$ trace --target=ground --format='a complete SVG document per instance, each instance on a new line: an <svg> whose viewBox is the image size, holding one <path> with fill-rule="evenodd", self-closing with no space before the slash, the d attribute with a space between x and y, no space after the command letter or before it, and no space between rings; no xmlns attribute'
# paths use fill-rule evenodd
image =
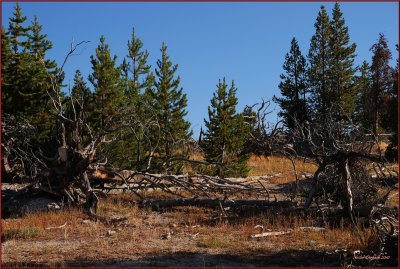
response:
<svg viewBox="0 0 400 269"><path fill-rule="evenodd" d="M93 266L122 267L157 266L230 267L239 266L243 267L288 266L343 266L347 263L343 250L353 251L366 249L377 242L371 230L360 225L358 232L343 220L329 227L324 231L295 231L285 235L257 238L249 237L260 232L255 225L263 225L265 231L285 231L289 229L304 226L321 226L319 222L296 215L276 214L269 212L241 212L234 218L224 218L220 211L193 207L179 207L160 212L138 206L136 197L127 193L111 195L102 198L98 213L105 216L116 215L129 216L127 221L114 225L106 225L100 222L91 221L85 214L74 208L53 212L31 213L21 218L2 220L2 266ZM292 184L294 175L283 175L284 160L280 160L282 171L275 167L276 176L263 178L264 184L272 189L279 199L285 196L285 186ZM304 164L303 172L312 172L313 166ZM159 197L160 193L148 193L146 197ZM255 165L262 166L266 159L257 162L253 159ZM253 169L253 176L260 175Z"/></svg>

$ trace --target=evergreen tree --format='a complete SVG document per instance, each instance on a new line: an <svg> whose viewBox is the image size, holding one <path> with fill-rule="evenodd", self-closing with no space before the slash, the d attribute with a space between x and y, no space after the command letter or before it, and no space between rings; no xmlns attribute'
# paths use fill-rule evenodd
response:
<svg viewBox="0 0 400 269"><path fill-rule="evenodd" d="M353 119L354 117L356 123L360 125L364 128L368 130L372 130L372 120L371 116L372 114L370 110L372 106L371 103L373 101L370 95L371 90L370 75L370 66L365 60L362 65L359 69L360 75L356 77L356 86L357 90L356 99L356 105L355 110L353 114Z"/></svg>
<svg viewBox="0 0 400 269"><path fill-rule="evenodd" d="M392 135L390 138L390 143L387 148L385 154L387 158L391 161L398 161L398 83L399 71L398 58L397 60L396 67L392 69L392 87L387 89L384 107L385 109L383 114L382 112L381 119L382 127L386 130L392 133ZM398 51L398 43L396 46L397 53Z"/></svg>
<svg viewBox="0 0 400 269"><path fill-rule="evenodd" d="M148 78L150 71L151 66L147 64L147 59L149 55L147 50L143 51L143 43L135 34L134 28L132 31L132 36L130 41L128 41L128 59L131 61L130 70L132 74L132 84L129 88L129 93L133 95L137 95L137 94L141 93L141 90L145 89L148 84Z"/></svg>
<svg viewBox="0 0 400 269"><path fill-rule="evenodd" d="M149 129L148 122L152 115L148 98L144 93L146 88L154 83L153 77L150 73L150 65L147 64L147 59L149 54L147 50L143 50L143 43L135 34L134 28L131 39L128 43L128 54L122 64L122 75L124 82L125 95L127 100L127 107L132 114L131 115L135 122L135 126L127 130L123 131L122 137L118 144L121 153L118 162L119 167L133 168L140 170L146 166L145 156L149 150L147 147L149 142L145 141L146 131Z"/></svg>
<svg viewBox="0 0 400 269"><path fill-rule="evenodd" d="M249 125L246 125L242 114L236 114L236 106L238 101L236 95L237 89L232 81L231 87L227 90L228 86L224 78L222 82L220 80L217 86L217 90L213 95L211 102L211 106L208 107L208 121L204 119L206 130L201 144L205 153L205 159L210 162L216 162L220 164L216 169L215 174L221 177L230 176L246 176L249 170L247 166L248 154L241 154L243 150L246 138L250 130Z"/></svg>
<svg viewBox="0 0 400 269"><path fill-rule="evenodd" d="M13 15L10 19L8 33L3 32L2 47L4 50L2 53L3 74L4 81L2 81L3 105L2 112L27 120L37 129L37 142L44 145L49 145L49 136L55 125L55 118L48 113L49 98L48 93L52 91L52 87L49 77L49 72L55 72L57 66L55 62L46 58L46 53L52 46L51 42L46 39L46 35L42 33L42 27L38 22L36 16L31 26L27 27L24 25L28 17L22 15L21 8L17 2L14 10Z"/></svg>
<svg viewBox="0 0 400 269"><path fill-rule="evenodd" d="M2 114L11 112L12 106L13 98L15 98L15 91L13 94L12 90L11 70L10 66L12 65L12 57L11 44L11 40L9 36L5 30L2 26L1 39L1 78L2 98L1 103L2 101Z"/></svg>
<svg viewBox="0 0 400 269"><path fill-rule="evenodd" d="M386 37L382 34L379 35L378 42L373 45L370 50L373 52L372 61L370 69L371 77L371 89L370 98L372 99L371 108L372 130L375 135L379 133L380 127L380 120L381 116L384 111L384 103L385 93L390 92L392 88L393 79L392 75L392 71L389 65L389 61L392 57L391 53L389 49Z"/></svg>
<svg viewBox="0 0 400 269"><path fill-rule="evenodd" d="M282 80L278 86L283 97L281 98L274 97L274 101L278 103L282 109L279 113L279 116L283 117L284 125L290 130L294 130L296 122L301 124L308 120L307 95L308 86L307 83L307 69L306 60L301 53L297 42L294 37L291 42L291 47L290 52L286 54L283 68L287 74L281 74L280 78Z"/></svg>
<svg viewBox="0 0 400 269"><path fill-rule="evenodd" d="M123 82L121 78L121 67L116 66L116 62L117 56L111 57L109 46L105 42L104 36L101 36L100 43L96 49L96 56L91 55L92 73L88 78L94 87L94 97L95 109L93 115L95 124L100 129L104 127L106 123L106 118L111 117L117 119L119 115L119 109L124 103Z"/></svg>
<svg viewBox="0 0 400 269"><path fill-rule="evenodd" d="M93 110L93 94L91 93L89 88L86 84L80 70L76 70L74 78L74 83L69 97L65 98L66 108L70 118L74 118L76 116L82 119L86 122L90 117ZM86 141L69 141L68 145L69 144L74 145L76 142L76 148L81 149L82 145L87 143L91 138L88 130L83 128L83 125L78 125L75 130L75 126L67 126L74 128L73 130L80 132L75 136L78 140L82 138ZM82 124L79 121L78 124Z"/></svg>
<svg viewBox="0 0 400 269"><path fill-rule="evenodd" d="M52 104L48 95L53 91L49 74L55 75L58 71L57 65L54 60L47 59L46 54L52 47L52 42L47 39L47 35L42 33L42 27L39 23L37 17L35 16L28 34L28 51L30 55L30 63L29 74L26 82L27 90L22 93L25 101L25 105L29 108L29 113L32 115L31 122L40 131L38 134L39 140L47 144L50 133L56 124L56 118L48 113L48 107ZM58 89L59 91L62 85L58 85Z"/></svg>
<svg viewBox="0 0 400 269"><path fill-rule="evenodd" d="M150 94L153 105L158 117L161 133L161 135L159 143L158 154L166 163L167 169L170 169L172 165L170 161L171 157L178 153L179 143L188 139L193 133L189 131L190 123L183 118L187 115L186 107L187 105L187 99L186 94L183 93L183 88L179 86L180 82L180 77L175 78L175 74L179 65L173 65L167 54L167 47L163 42L161 49L162 57L157 62L157 68L155 69L156 79L154 83L154 89L148 89L148 94Z"/></svg>
<svg viewBox="0 0 400 269"><path fill-rule="evenodd" d="M330 74L332 81L331 85L334 98L334 113L339 121L343 119L343 116L351 116L355 108L355 98L356 90L354 81L356 69L353 67L354 63L356 44L354 43L350 43L350 37L348 32L348 28L345 24L345 20L340 9L339 3L336 2L334 7L330 24L331 28L329 43L329 58L332 62L330 68Z"/></svg>
<svg viewBox="0 0 400 269"><path fill-rule="evenodd" d="M17 55L21 50L24 51L29 47L29 43L27 40L29 29L29 27L25 27L24 24L27 19L27 17L22 15L22 12L18 2L17 2L14 8L13 16L9 20L9 26L8 30L11 38L11 45L13 52L14 55Z"/></svg>
<svg viewBox="0 0 400 269"><path fill-rule="evenodd" d="M92 105L93 99L93 94L92 94L83 77L80 70L76 70L74 78L74 84L71 91L71 98L74 100L75 108L77 112L78 113L83 110L89 112L93 109Z"/></svg>
<svg viewBox="0 0 400 269"><path fill-rule="evenodd" d="M9 81L9 84L2 88L2 92L5 96L5 98L8 102L3 104L3 112L11 114L15 116L21 116L26 117L30 106L24 103L24 99L22 95L25 93L29 93L30 89L27 85L30 75L29 75L31 58L27 52L28 46L28 41L27 41L29 29L24 24L28 17L22 15L21 9L18 3L17 3L14 8L13 16L9 20L9 24L8 31L5 36L8 37L5 42L10 44L11 52L7 69L4 74Z"/></svg>
<svg viewBox="0 0 400 269"><path fill-rule="evenodd" d="M326 121L330 110L335 100L331 88L331 76L330 69L331 67L330 54L331 56L329 43L331 35L331 27L329 17L324 6L321 7L314 25L315 29L315 33L311 39L310 47L308 57L310 65L309 72L309 80L311 91L311 95L312 109L310 110L313 114L313 119L322 123Z"/></svg>

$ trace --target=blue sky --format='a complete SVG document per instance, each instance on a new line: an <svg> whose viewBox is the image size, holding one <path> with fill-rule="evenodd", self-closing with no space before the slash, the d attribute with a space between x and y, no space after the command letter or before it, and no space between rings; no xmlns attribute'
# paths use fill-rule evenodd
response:
<svg viewBox="0 0 400 269"><path fill-rule="evenodd" d="M70 3L22 2L20 7L30 22L36 14L45 32L53 43L53 48L47 55L61 64L68 50L72 39L76 42L84 40L90 41L81 53L71 58L65 67L66 75L66 82L72 81L75 70L79 68L86 78L91 72L90 58L98 44L100 36L104 35L112 53L117 55L119 64L127 53L127 42L131 35L131 28L135 27L137 36L141 38L150 54L149 60L153 70L160 53L161 42L166 42L171 60L179 65L177 73L181 76L181 83L188 98L188 118L191 122L193 130L197 134L207 114L207 108L219 78L226 77L227 81L234 80L238 90L237 94L239 101L238 110L242 110L246 104L254 104L262 98L269 99L274 95L279 95L278 85L285 55L289 50L292 37L296 37L304 56L308 51L310 39L314 32L314 23L321 4L325 5L330 15L334 4L330 2L309 3L194 3ZM357 3L340 3L350 33L351 41L357 44L357 57L355 63L359 64L364 60L370 61L371 55L369 48L377 39L380 32L384 33L388 39L392 53L396 56L395 45L398 41L398 6L396 2L386 3L355 2ZM2 2L2 24L7 26L14 4ZM268 119L273 122L277 120L276 112ZM275 111L280 108L273 104Z"/></svg>

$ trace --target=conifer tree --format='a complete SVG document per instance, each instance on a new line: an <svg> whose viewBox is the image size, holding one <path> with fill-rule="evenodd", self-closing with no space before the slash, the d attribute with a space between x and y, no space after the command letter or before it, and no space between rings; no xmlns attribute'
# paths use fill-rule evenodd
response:
<svg viewBox="0 0 400 269"><path fill-rule="evenodd" d="M22 94L27 93L31 90L27 87L27 83L29 76L31 58L27 51L28 47L28 36L29 28L24 25L28 17L22 15L21 9L18 3L15 4L13 15L9 20L9 26L6 35L9 38L6 42L10 44L11 53L9 59L10 61L7 69L4 74L6 78L8 77L10 83L1 90L8 102L3 104L3 112L11 114L15 116L28 117L27 112L30 106L25 104Z"/></svg>
<svg viewBox="0 0 400 269"><path fill-rule="evenodd" d="M71 98L75 100L75 108L78 114L81 110L89 111L90 112L93 108L92 109L93 96L82 75L80 70L76 70L74 78L74 84L71 90Z"/></svg>
<svg viewBox="0 0 400 269"><path fill-rule="evenodd" d="M398 87L399 69L398 58L396 61L396 66L392 70L392 87L388 88L386 94L385 103L384 105L385 109L381 116L381 123L383 128L388 131L392 133L391 137L389 138L390 142L386 150L385 155L390 161L398 161ZM398 43L396 46L397 53L398 51Z"/></svg>
<svg viewBox="0 0 400 269"><path fill-rule="evenodd" d="M354 59L355 57L356 43L350 43L350 38L343 14L340 9L339 3L336 2L332 14L332 19L330 23L331 33L330 31L329 45L330 46L328 59L331 61L330 74L332 82L331 86L332 95L334 98L334 114L339 122L345 116L351 116L355 108L355 84L354 80L355 76Z"/></svg>
<svg viewBox="0 0 400 269"><path fill-rule="evenodd" d="M13 15L10 19L8 32L3 31L2 47L5 51L2 51L3 79L2 83L3 103L2 112L27 120L37 129L37 142L44 145L49 145L49 136L55 125L55 118L48 113L49 98L47 93L51 90L51 85L48 72L55 72L57 66L55 62L46 58L46 53L52 46L46 35L42 33L42 27L38 22L37 16L29 27L25 25L27 17L22 15L22 11L18 3L17 3L14 9Z"/></svg>
<svg viewBox="0 0 400 269"><path fill-rule="evenodd" d="M118 162L119 167L133 168L140 170L146 166L146 153L150 151L147 147L149 143L145 141L146 132L149 129L148 122L152 115L149 102L148 97L145 93L146 88L150 86L154 83L153 77L150 73L150 65L146 62L149 55L148 50L143 50L143 42L135 35L135 31L133 28L131 38L128 42L128 54L122 64L122 76L124 80L124 92L127 103L127 107L131 113L136 123L135 126L123 131L122 137L118 144L121 153Z"/></svg>
<svg viewBox="0 0 400 269"><path fill-rule="evenodd" d="M9 19L9 26L8 30L11 38L11 45L13 52L14 56L18 54L18 52L24 51L28 48L29 44L27 40L29 29L29 27L25 27L24 24L27 19L27 17L22 15L22 11L20 7L18 2L17 2L14 9L13 15L14 16Z"/></svg>
<svg viewBox="0 0 400 269"><path fill-rule="evenodd" d="M161 49L162 56L157 62L157 68L155 69L156 79L154 83L154 89L148 89L148 93L151 95L151 99L158 117L161 133L159 144L158 154L166 164L167 170L172 167L170 160L177 152L179 148L179 143L188 139L189 139L192 133L189 129L191 124L183 118L187 115L186 107L187 105L187 98L185 93L183 93L183 89L180 85L180 78L179 76L175 78L175 74L178 68L177 64L173 65L167 54L167 47L163 42Z"/></svg>
<svg viewBox="0 0 400 269"><path fill-rule="evenodd" d="M52 42L47 39L47 35L42 33L42 27L39 23L37 17L35 16L30 28L28 35L28 51L30 55L30 64L29 73L26 84L28 88L23 94L25 105L29 108L29 112L32 116L31 123L36 126L39 131L40 129L38 136L40 140L47 144L49 135L56 123L56 118L48 113L48 107L51 101L48 95L52 90L52 85L49 77L49 73L55 75L58 71L57 65L55 61L47 58L46 54L52 47ZM61 86L60 84L58 90L60 90Z"/></svg>
<svg viewBox="0 0 400 269"><path fill-rule="evenodd" d="M371 108L372 130L375 135L379 133L380 127L380 120L381 116L384 111L384 101L385 93L390 92L392 88L393 79L392 75L392 71L389 65L389 61L392 57L391 53L388 47L387 39L383 34L379 34L379 38L377 42L369 49L373 52L371 67L370 65L371 81L371 91L370 98L372 99Z"/></svg>
<svg viewBox="0 0 400 269"><path fill-rule="evenodd" d="M88 78L94 87L94 100L95 106L94 117L94 121L98 123L98 128L103 128L106 124L105 122L108 117L118 118L118 108L124 104L123 86L123 82L121 78L121 67L116 65L117 56L111 57L109 46L105 42L104 36L101 36L100 43L96 49L96 55L91 57L92 71Z"/></svg>
<svg viewBox="0 0 400 269"><path fill-rule="evenodd" d="M219 164L215 172L215 174L221 177L232 176L246 176L248 172L247 161L250 155L242 153L246 138L250 130L249 125L246 125L242 115L236 113L236 106L238 101L236 95L237 89L232 81L229 91L225 79L220 80L217 86L217 90L213 95L211 102L211 106L208 107L208 120L204 120L206 129L201 145L205 153L205 159L210 162L215 162Z"/></svg>
<svg viewBox="0 0 400 269"><path fill-rule="evenodd" d="M138 167L142 168L141 163L146 151L148 151L147 144L144 142L145 128L147 129L146 123L151 115L149 104L148 96L144 94L145 89L154 83L153 77L150 73L151 66L147 63L147 61L149 54L147 50L143 50L143 42L135 34L135 30L133 27L131 39L128 43L128 58L130 61L130 66L131 78L127 94L128 96L129 104L134 110L136 118L138 123L133 130L135 141L132 141L131 149L134 156Z"/></svg>
<svg viewBox="0 0 400 269"><path fill-rule="evenodd" d="M307 69L306 60L301 53L297 42L294 37L291 42L291 47L290 52L286 54L283 68L286 74L281 74L280 78L282 80L278 86L283 97L282 98L274 97L274 101L278 103L281 108L281 112L279 112L279 116L283 117L284 125L290 130L294 130L296 122L301 124L308 120L307 95L308 88L307 81Z"/></svg>
<svg viewBox="0 0 400 269"><path fill-rule="evenodd" d="M373 101L370 95L371 91L370 74L370 66L365 60L359 69L360 75L356 77L355 82L356 80L356 87L357 91L356 98L356 105L355 110L353 114L353 119L354 117L356 123L368 130L372 130L372 120L371 116L372 114L370 110L372 106L371 103Z"/></svg>
<svg viewBox="0 0 400 269"><path fill-rule="evenodd" d="M148 80L148 74L149 76L151 66L147 64L147 59L149 55L148 51L143 49L143 42L135 35L135 31L133 27L131 39L128 43L128 58L130 61L130 70L132 74L132 84L129 88L130 94L134 95L141 93L142 90L146 88Z"/></svg>
<svg viewBox="0 0 400 269"><path fill-rule="evenodd" d="M67 111L67 115L71 118L77 117L85 121L91 117L91 113L93 110L93 95L88 87L85 82L80 70L76 70L74 78L74 83L69 96L65 98L66 107ZM79 141L69 141L68 145L69 144L74 145L74 143L77 143L77 148L80 149L79 147L87 142L91 139L90 135L87 129L83 129L80 125L77 126L67 126L71 128L71 132L73 130L78 132L78 134L74 135L75 138L80 139ZM82 142L81 139L86 140Z"/></svg>
<svg viewBox="0 0 400 269"><path fill-rule="evenodd" d="M13 97L15 97L15 93L11 91L12 84L11 75L11 69L10 67L12 63L12 59L11 42L9 35L8 35L5 30L2 26L1 39L1 78L2 98L1 103L2 101L2 114L6 113L10 113L12 108Z"/></svg>
<svg viewBox="0 0 400 269"><path fill-rule="evenodd" d="M324 6L321 7L314 25L315 29L315 33L311 40L308 56L310 65L309 72L309 80L311 91L312 107L311 112L313 112L313 118L317 121L325 122L329 112L335 100L331 88L331 76L330 69L331 65L330 54L331 56L329 42L331 35L331 29L329 16Z"/></svg>

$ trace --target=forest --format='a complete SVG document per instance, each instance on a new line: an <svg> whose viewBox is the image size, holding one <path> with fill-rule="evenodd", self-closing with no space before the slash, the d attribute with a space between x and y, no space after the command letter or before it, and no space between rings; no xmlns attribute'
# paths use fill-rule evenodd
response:
<svg viewBox="0 0 400 269"><path fill-rule="evenodd" d="M194 137L187 115L190 108L179 74L178 64L171 61L167 45L162 43L156 67L148 63L149 52L133 28L123 55L112 55L106 39L101 36L90 58L92 72L87 78L77 69L72 83L66 84L64 66L88 40L71 43L63 62L58 63L47 55L54 45L44 32L38 17L27 18L17 2L7 27L3 26L1 36L1 102L2 262L4 266L125 266L130 267L153 266L358 266L398 266L398 51L391 52L385 34L380 34L370 48L373 57L356 66L357 44L351 42L349 30L338 2L330 12L323 5L317 14L308 52L302 52L295 37L288 44L279 85L280 95L248 105L240 112L235 82L219 78L208 106L208 114L198 137ZM279 122L271 122L271 104L279 105ZM389 64L393 58L397 59L395 67Z"/></svg>

